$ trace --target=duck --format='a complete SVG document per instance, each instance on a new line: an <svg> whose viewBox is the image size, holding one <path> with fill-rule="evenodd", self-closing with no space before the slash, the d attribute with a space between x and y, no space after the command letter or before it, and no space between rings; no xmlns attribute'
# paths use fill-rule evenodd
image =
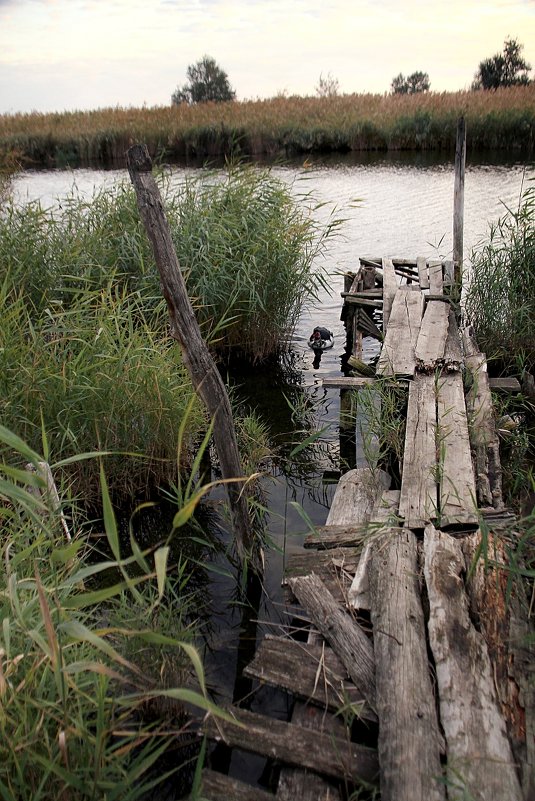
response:
<svg viewBox="0 0 535 801"><path fill-rule="evenodd" d="M316 326L313 331L308 341L308 346L315 351L323 351L332 348L334 344L334 340L333 333L325 327L320 326Z"/></svg>

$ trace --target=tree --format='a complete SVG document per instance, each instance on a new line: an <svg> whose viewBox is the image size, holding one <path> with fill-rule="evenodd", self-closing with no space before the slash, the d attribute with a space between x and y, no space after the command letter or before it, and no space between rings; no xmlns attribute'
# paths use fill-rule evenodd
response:
<svg viewBox="0 0 535 801"><path fill-rule="evenodd" d="M334 97L338 95L339 87L339 81L329 72L325 78L321 73L318 84L315 88L316 94L320 97Z"/></svg>
<svg viewBox="0 0 535 801"><path fill-rule="evenodd" d="M401 73L392 79L391 88L393 94L412 94L429 91L430 87L430 82L428 73L417 71L406 77Z"/></svg>
<svg viewBox="0 0 535 801"><path fill-rule="evenodd" d="M220 102L234 100L236 95L234 90L230 86L227 74L222 68L218 66L215 60L206 54L201 60L194 64L188 66L186 74L189 82L176 89L171 98L173 106L183 103L192 104L211 101Z"/></svg>
<svg viewBox="0 0 535 801"><path fill-rule="evenodd" d="M505 39L503 52L485 60L480 63L472 85L473 90L485 89L483 90L496 89L503 86L526 85L530 83L529 72L531 65L527 63L521 55L523 47L516 39Z"/></svg>

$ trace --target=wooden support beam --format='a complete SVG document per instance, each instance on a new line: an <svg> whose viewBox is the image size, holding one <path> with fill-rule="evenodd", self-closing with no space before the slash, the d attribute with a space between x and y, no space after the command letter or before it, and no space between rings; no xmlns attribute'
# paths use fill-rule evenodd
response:
<svg viewBox="0 0 535 801"><path fill-rule="evenodd" d="M403 462L401 491L399 507L399 515L404 521L405 527L412 529L423 529L429 521L436 518L438 509L437 488L437 463L435 437L436 433L436 392L434 376L417 375L409 387L409 393Z"/></svg>
<svg viewBox="0 0 535 801"><path fill-rule="evenodd" d="M442 262L434 261L430 262L428 267L429 277L429 284L430 294L434 294L439 295L443 294L443 266Z"/></svg>
<svg viewBox="0 0 535 801"><path fill-rule="evenodd" d="M455 263L455 268L454 281L458 288L459 298L461 293L462 279L463 256L464 247L463 243L464 225L464 195L465 173L466 149L466 126L464 117L462 116L458 119L456 140L455 163L454 202L453 227L453 259Z"/></svg>
<svg viewBox="0 0 535 801"><path fill-rule="evenodd" d="M472 531L478 528L477 497L471 454L462 375L459 373L443 375L437 380L437 449L439 456L439 496L440 528L444 530L464 532Z"/></svg>
<svg viewBox="0 0 535 801"><path fill-rule="evenodd" d="M246 710L233 707L228 710L235 719L235 723L209 716L203 726L204 733L211 739L224 740L229 746L264 755L290 765L309 769L318 773L355 782L375 782L378 771L376 751L321 732L309 731L301 726L266 717Z"/></svg>
<svg viewBox="0 0 535 801"><path fill-rule="evenodd" d="M376 706L379 719L379 740L380 788L382 801L444 801L445 796L440 757L443 744L439 729L428 661L424 615L421 602L418 577L417 542L413 531L390 527L374 546L370 569L371 616L374 634L374 653L376 669Z"/></svg>
<svg viewBox="0 0 535 801"><path fill-rule="evenodd" d="M205 801L244 801L274 801L274 795L258 787L253 786L240 781L227 775L205 768L202 773L200 797Z"/></svg>
<svg viewBox="0 0 535 801"><path fill-rule="evenodd" d="M386 333L393 301L398 288L398 284L392 260L388 258L382 258L383 276L383 332Z"/></svg>
<svg viewBox="0 0 535 801"><path fill-rule="evenodd" d="M428 270L427 261L425 257L417 257L417 268L419 277L420 289L429 289L429 275Z"/></svg>
<svg viewBox="0 0 535 801"><path fill-rule="evenodd" d="M424 372L432 372L443 362L447 336L448 335L449 305L438 301L429 301L426 306L415 349L415 356L417 361L418 369Z"/></svg>
<svg viewBox="0 0 535 801"><path fill-rule="evenodd" d="M521 801L522 796L503 717L498 707L491 666L486 645L482 635L474 627L470 619L463 577L467 569L460 543L452 537L429 526L425 529L424 546L425 561L424 572L429 602L429 640L434 659L439 693L440 716L447 744L447 784L449 801L459 801L469 798L479 801L495 801L502 799L509 801Z"/></svg>

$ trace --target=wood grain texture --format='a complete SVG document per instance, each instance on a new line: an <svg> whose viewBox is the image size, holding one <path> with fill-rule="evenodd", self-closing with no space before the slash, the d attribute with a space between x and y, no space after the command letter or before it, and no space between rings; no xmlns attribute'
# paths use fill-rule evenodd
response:
<svg viewBox="0 0 535 801"><path fill-rule="evenodd" d="M416 261L419 278L420 288L423 289L429 289L429 276L428 272L427 261L425 257L417 257Z"/></svg>
<svg viewBox="0 0 535 801"><path fill-rule="evenodd" d="M463 577L467 569L459 541L429 526L425 529L424 546L425 557L424 572L430 608L428 628L430 644L435 663L440 703L440 716L447 743L448 799L454 801L471 798L475 801L520 801L522 796L503 717L498 707L490 661L483 636L475 629L470 619Z"/></svg>
<svg viewBox="0 0 535 801"><path fill-rule="evenodd" d="M326 525L353 525L367 521L383 490L389 488L391 480L386 472L379 469L360 468L346 472L340 480L327 517Z"/></svg>
<svg viewBox="0 0 535 801"><path fill-rule="evenodd" d="M209 769L205 768L202 773L201 793L200 797L206 801L274 801L274 795L258 787L255 787L228 776Z"/></svg>
<svg viewBox="0 0 535 801"><path fill-rule="evenodd" d="M383 269L383 333L387 331L390 314L395 295L398 288L398 284L392 260L388 258L382 258L381 262Z"/></svg>
<svg viewBox="0 0 535 801"><path fill-rule="evenodd" d="M415 355L419 370L426 372L434 371L437 365L443 362L446 340L448 332L449 304L440 301L432 300L427 303L421 325L415 349Z"/></svg>
<svg viewBox="0 0 535 801"><path fill-rule="evenodd" d="M421 292L413 290L412 286L400 286L395 295L390 315L388 326L376 369L378 375L392 375L413 376L416 368L415 350L421 325L424 303L424 298Z"/></svg>

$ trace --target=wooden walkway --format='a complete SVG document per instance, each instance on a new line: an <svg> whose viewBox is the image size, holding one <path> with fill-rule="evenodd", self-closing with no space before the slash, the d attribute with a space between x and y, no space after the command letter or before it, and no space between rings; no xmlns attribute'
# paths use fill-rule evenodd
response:
<svg viewBox="0 0 535 801"><path fill-rule="evenodd" d="M512 602L506 603L503 574L473 561L480 551L481 526L496 563L506 556L493 532L512 520L502 501L500 460L486 362L468 331L458 332L453 282L453 262L376 258L361 259L356 273L346 276L343 311L351 354L348 364L361 364L363 337L373 336L382 343L374 378L354 376L327 382L343 393L365 389L380 394L382 386L395 385L405 395L406 419L400 486L392 489L392 478L380 463L347 472L340 479L325 526L306 537L303 550L289 559L285 580L289 592L310 624L307 643L284 637L265 638L245 674L290 692L296 699L291 720L285 723L232 706L233 724L207 719L204 732L215 741L222 738L230 746L262 754L282 767L275 794L206 769L203 773L203 799L296 800L348 799L355 789L370 799L378 786L382 801L518 801L534 798L533 682L526 678L526 656L518 646L521 627Z"/></svg>

